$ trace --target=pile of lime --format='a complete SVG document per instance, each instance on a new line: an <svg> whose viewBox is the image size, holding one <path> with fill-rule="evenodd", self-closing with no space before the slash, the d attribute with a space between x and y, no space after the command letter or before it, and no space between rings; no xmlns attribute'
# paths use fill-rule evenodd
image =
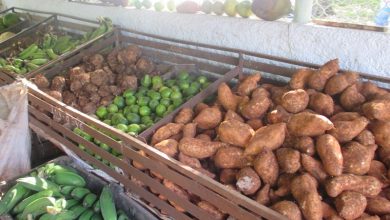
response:
<svg viewBox="0 0 390 220"><path fill-rule="evenodd" d="M133 135L137 135L174 110L186 101L208 86L210 82L209 82L208 78L202 75L198 76L192 76L186 71L181 71L175 78L164 80L159 76L154 76L146 75L142 78L140 84L142 85L135 91L131 90L127 90L120 96L116 96L111 104L107 106L99 106L95 114L98 118L105 123L114 127L126 133Z"/></svg>

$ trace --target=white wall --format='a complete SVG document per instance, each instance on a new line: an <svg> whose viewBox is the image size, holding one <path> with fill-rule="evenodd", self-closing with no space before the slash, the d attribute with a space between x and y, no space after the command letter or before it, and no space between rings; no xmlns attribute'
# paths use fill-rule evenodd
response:
<svg viewBox="0 0 390 220"><path fill-rule="evenodd" d="M390 34L374 32L309 25L303 25L281 22L270 22L252 19L247 19L224 17L209 15L201 15L183 14L111 7L102 7L71 3L66 0L2 0L7 7L15 6L45 11L62 13L92 19L98 16L108 16L118 25L148 33L179 39L241 49L284 57L297 60L319 64L336 57L340 58L342 68L378 75L384 75L390 77Z"/></svg>

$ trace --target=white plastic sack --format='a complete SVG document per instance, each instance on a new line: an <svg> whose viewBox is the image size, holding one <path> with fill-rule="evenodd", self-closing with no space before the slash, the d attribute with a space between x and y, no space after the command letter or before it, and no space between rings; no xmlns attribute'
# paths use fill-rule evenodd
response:
<svg viewBox="0 0 390 220"><path fill-rule="evenodd" d="M0 87L0 180L7 180L20 175L30 170L31 141L28 124L28 90L26 86L24 86L22 82L16 82L6 86Z"/></svg>

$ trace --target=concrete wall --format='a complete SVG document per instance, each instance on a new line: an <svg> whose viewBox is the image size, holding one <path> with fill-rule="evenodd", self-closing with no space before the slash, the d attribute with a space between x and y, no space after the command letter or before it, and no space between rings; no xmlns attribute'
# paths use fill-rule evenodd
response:
<svg viewBox="0 0 390 220"><path fill-rule="evenodd" d="M7 7L15 6L32 9L62 13L92 19L98 16L108 16L117 24L128 28L173 38L229 47L279 56L302 61L320 64L332 58L340 58L342 68L378 75L384 75L390 77L390 34L384 33L310 25L301 25L279 21L270 22L253 19L247 19L224 17L209 15L201 15L183 14L111 7L102 7L71 3L66 0L2 0Z"/></svg>

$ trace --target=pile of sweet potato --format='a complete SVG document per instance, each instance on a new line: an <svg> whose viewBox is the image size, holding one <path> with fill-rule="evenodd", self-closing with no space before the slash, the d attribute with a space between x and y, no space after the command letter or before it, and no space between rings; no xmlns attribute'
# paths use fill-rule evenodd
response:
<svg viewBox="0 0 390 220"><path fill-rule="evenodd" d="M180 111L173 121L159 128L151 138L150 144L164 153L224 184L230 189L234 189L292 219L390 219L390 190L389 183L390 173L388 169L390 165L390 93L370 82L361 82L357 73L351 72L339 73L338 60L331 60L319 69L300 69L292 77L288 85L280 87L269 84L261 84L261 75L257 72L241 80L237 86L232 87L224 83L219 86L217 100L211 105L200 103L193 109L186 108ZM195 203L219 219L225 219L226 215L207 202L195 196L157 174L151 174L164 183L167 187ZM179 210L184 211L178 204L170 203Z"/></svg>
<svg viewBox="0 0 390 220"><path fill-rule="evenodd" d="M98 53L90 56L84 57L82 63L70 69L68 73L63 76L56 76L50 81L44 76L39 74L32 80L39 88L55 98L86 113L94 113L98 106L110 104L114 97L120 94L127 89L137 89L137 77L146 74L157 74L158 72L155 63L143 56L140 48L134 45L130 45L122 49L115 49L105 56Z"/></svg>

